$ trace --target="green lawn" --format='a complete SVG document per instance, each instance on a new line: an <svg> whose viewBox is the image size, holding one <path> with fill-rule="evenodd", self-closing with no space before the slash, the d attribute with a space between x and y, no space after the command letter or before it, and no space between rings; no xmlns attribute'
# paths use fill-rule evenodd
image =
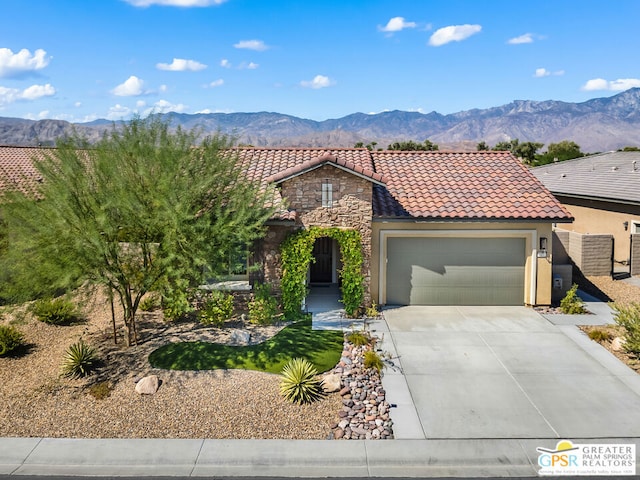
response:
<svg viewBox="0 0 640 480"><path fill-rule="evenodd" d="M156 350L149 355L150 364L156 368L179 370L247 369L279 374L284 365L292 358L304 357L314 364L318 372L324 372L334 367L339 361L343 346L343 333L338 331L312 331L311 320L307 319L287 326L272 338L260 344L247 346L230 346L221 344L201 342L187 342L168 344Z"/></svg>

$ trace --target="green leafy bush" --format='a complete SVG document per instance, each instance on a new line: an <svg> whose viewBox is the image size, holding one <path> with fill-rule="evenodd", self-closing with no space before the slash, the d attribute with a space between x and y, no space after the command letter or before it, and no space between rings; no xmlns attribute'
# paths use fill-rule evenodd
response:
<svg viewBox="0 0 640 480"><path fill-rule="evenodd" d="M162 307L165 319L171 321L184 316L193 311L188 292L185 290L173 290L173 291L165 293L162 298Z"/></svg>
<svg viewBox="0 0 640 480"><path fill-rule="evenodd" d="M151 294L144 297L141 301L139 307L141 311L146 312L152 311L160 307L160 301L159 297L155 294Z"/></svg>
<svg viewBox="0 0 640 480"><path fill-rule="evenodd" d="M232 317L234 309L234 300L232 295L224 292L214 290L206 299L198 312L198 318L201 323L207 325L213 325L219 327L223 325L225 321Z"/></svg>
<svg viewBox="0 0 640 480"><path fill-rule="evenodd" d="M363 362L364 367L369 369L372 368L380 372L384 368L384 364L382 359L375 351L369 350L364 353Z"/></svg>
<svg viewBox="0 0 640 480"><path fill-rule="evenodd" d="M347 341L356 346L360 346L367 345L371 343L371 338L368 334L361 331L353 331L347 335Z"/></svg>
<svg viewBox="0 0 640 480"><path fill-rule="evenodd" d="M274 317L278 312L277 300L273 297L269 286L265 284L260 285L256 284L254 287L254 298L248 303L249 317L250 322L256 324L269 324L273 322Z"/></svg>
<svg viewBox="0 0 640 480"><path fill-rule="evenodd" d="M640 303L633 302L627 305L622 305L614 304L613 309L615 310L614 319L617 324L624 328L624 333L623 337L625 350L636 355L640 355Z"/></svg>
<svg viewBox="0 0 640 480"><path fill-rule="evenodd" d="M63 297L58 297L52 299L48 298L37 300L31 307L31 311L36 317L39 320L46 323L56 325L66 325L78 319L78 312L75 305L69 300Z"/></svg>
<svg viewBox="0 0 640 480"><path fill-rule="evenodd" d="M578 284L573 284L572 288L568 291L564 298L561 300L560 307L563 313L568 314L582 314L586 313L586 309L582 300L577 294Z"/></svg>
<svg viewBox="0 0 640 480"><path fill-rule="evenodd" d="M62 366L62 374L67 377L74 378L83 377L91 373L97 366L97 358L95 349L87 344L81 339L79 341L69 346L65 352L64 359Z"/></svg>
<svg viewBox="0 0 640 480"><path fill-rule="evenodd" d="M23 345L24 345L24 337L22 333L14 327L9 325L0 325L0 356L6 355Z"/></svg>
<svg viewBox="0 0 640 480"><path fill-rule="evenodd" d="M321 381L317 377L317 371L313 365L307 360L303 358L294 358L287 363L283 368L281 373L280 392L284 398L292 403L301 404L311 403L322 398L324 394Z"/></svg>

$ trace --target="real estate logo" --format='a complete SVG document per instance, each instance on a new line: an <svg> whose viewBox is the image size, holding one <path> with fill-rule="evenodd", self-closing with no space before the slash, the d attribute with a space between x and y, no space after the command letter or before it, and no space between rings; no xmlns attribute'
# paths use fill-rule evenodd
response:
<svg viewBox="0 0 640 480"><path fill-rule="evenodd" d="M538 464L541 468L538 473L544 475L636 475L636 444L575 444L568 440L560 440L554 449L539 447L535 450L539 451Z"/></svg>

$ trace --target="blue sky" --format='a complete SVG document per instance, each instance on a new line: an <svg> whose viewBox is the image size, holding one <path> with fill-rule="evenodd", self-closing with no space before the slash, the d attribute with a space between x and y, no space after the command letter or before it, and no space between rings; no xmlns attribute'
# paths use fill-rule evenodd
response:
<svg viewBox="0 0 640 480"><path fill-rule="evenodd" d="M318 120L337 118L354 112L375 113L387 110L451 113L463 110L496 106L515 100L558 100L576 102L611 95L640 84L638 17L640 13L640 1L548 0L297 0L1 0L0 9L3 19L0 31L0 117L51 118L80 122L101 118L117 120L154 110L192 113L273 111Z"/></svg>

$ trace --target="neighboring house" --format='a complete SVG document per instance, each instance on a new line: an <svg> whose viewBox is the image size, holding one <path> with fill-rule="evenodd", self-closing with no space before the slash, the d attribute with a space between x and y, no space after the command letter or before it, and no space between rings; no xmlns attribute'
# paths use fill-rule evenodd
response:
<svg viewBox="0 0 640 480"><path fill-rule="evenodd" d="M584 234L608 234L613 236L613 258L617 264L628 264L631 257L630 239L632 234L640 234L640 152L608 152L532 168L532 172L556 197L575 219L573 223L561 228Z"/></svg>
<svg viewBox="0 0 640 480"><path fill-rule="evenodd" d="M354 229L360 233L364 260L362 271L365 285L365 301L379 304L456 305L550 305L552 291L551 240L552 224L572 222L572 216L535 177L509 152L380 151L372 152L366 149L260 148L238 148L239 165L250 179L274 185L289 208L268 221L266 237L255 245L250 260L257 268L251 279L269 282L277 288L281 280L280 243L295 231L315 226ZM341 260L338 244L331 237L321 237L316 241L313 253L316 260L309 269L308 280L311 284L339 283ZM0 175L15 175L19 168L34 176L29 160L38 149L0 147Z"/></svg>

